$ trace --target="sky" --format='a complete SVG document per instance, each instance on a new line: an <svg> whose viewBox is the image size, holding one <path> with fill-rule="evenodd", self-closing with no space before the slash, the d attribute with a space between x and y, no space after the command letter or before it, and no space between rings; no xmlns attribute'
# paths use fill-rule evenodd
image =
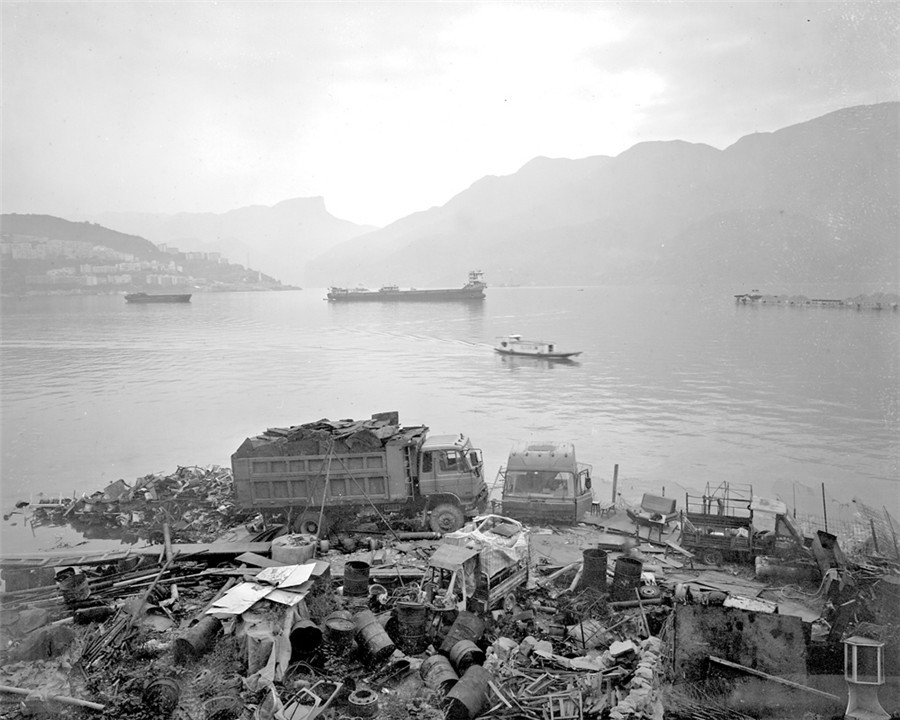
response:
<svg viewBox="0 0 900 720"><path fill-rule="evenodd" d="M900 100L900 2L754 2L502 2L3 2L2 22L0 206L3 212L44 213L78 221L111 212L223 212L250 205L273 205L291 198L322 196L332 216L376 227L446 202L484 176L513 174L534 157L573 158L619 154L640 141L680 139L725 148L749 133L774 131L845 107Z"/></svg>

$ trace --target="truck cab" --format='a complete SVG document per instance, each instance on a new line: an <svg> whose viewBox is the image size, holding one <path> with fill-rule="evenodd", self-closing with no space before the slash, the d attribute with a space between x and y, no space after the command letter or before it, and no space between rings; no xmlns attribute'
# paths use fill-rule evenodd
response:
<svg viewBox="0 0 900 720"><path fill-rule="evenodd" d="M451 532L462 527L466 515L471 516L485 509L488 491L484 478L482 454L480 450L473 447L468 437L459 435L437 435L427 437L418 449L417 488L419 496L427 498L427 509L430 513L432 529L438 532Z"/></svg>
<svg viewBox="0 0 900 720"><path fill-rule="evenodd" d="M592 501L591 484L592 465L577 463L574 445L569 442L545 441L521 441L511 449L506 466L501 468L498 481L502 480L502 506L504 514L515 519L524 520L576 523L590 509Z"/></svg>

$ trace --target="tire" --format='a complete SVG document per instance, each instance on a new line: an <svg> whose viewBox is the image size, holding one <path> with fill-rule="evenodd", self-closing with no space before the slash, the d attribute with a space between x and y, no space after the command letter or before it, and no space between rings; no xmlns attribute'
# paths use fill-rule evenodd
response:
<svg viewBox="0 0 900 720"><path fill-rule="evenodd" d="M299 533L303 533L311 535L316 535L324 539L328 534L330 530L330 523L327 515L323 515L321 533L319 531L319 521L318 514L314 515L304 515L296 519L293 524L293 531Z"/></svg>
<svg viewBox="0 0 900 720"><path fill-rule="evenodd" d="M503 600L502 606L504 611L510 613L516 608L517 602L515 594L511 592L506 595Z"/></svg>
<svg viewBox="0 0 900 720"><path fill-rule="evenodd" d="M463 526L465 518L461 509L457 506L451 503L440 503L431 510L430 526L433 532L440 533L449 533L458 530Z"/></svg>
<svg viewBox="0 0 900 720"><path fill-rule="evenodd" d="M721 566L723 563L723 555L719 550L709 549L703 552L702 556L703 564Z"/></svg>

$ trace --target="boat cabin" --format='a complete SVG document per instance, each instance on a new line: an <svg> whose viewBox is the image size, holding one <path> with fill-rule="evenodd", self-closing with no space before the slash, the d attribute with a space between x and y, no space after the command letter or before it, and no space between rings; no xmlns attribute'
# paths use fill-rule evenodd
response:
<svg viewBox="0 0 900 720"><path fill-rule="evenodd" d="M553 354L556 350L554 343L550 343L542 341L523 340L521 335L514 334L507 336L498 338L497 345L498 349L525 354L532 354L536 355L545 354Z"/></svg>

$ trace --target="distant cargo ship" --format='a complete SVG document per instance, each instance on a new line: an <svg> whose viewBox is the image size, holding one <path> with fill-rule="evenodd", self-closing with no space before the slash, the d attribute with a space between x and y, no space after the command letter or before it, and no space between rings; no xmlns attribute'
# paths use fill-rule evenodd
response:
<svg viewBox="0 0 900 720"><path fill-rule="evenodd" d="M141 292L124 295L126 302L131 303L185 303L189 302L192 296L191 294L151 294Z"/></svg>
<svg viewBox="0 0 900 720"><path fill-rule="evenodd" d="M375 301L380 302L407 301L479 301L484 299L485 295L484 291L487 286L483 279L483 273L479 270L473 270L468 273L468 281L462 288L448 289L401 289L397 286L385 286L376 291L361 288L351 289L336 287L331 287L327 295L327 300L333 302Z"/></svg>

